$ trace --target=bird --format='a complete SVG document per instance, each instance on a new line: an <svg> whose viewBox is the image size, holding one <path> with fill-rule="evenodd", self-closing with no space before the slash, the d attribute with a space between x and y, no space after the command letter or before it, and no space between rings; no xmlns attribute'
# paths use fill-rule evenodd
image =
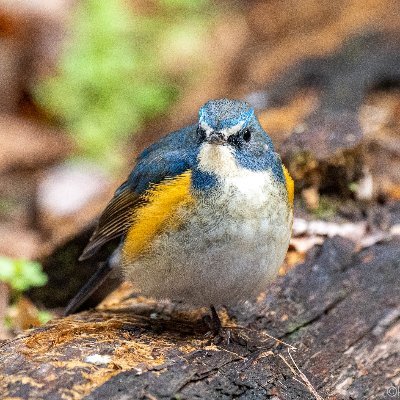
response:
<svg viewBox="0 0 400 400"><path fill-rule="evenodd" d="M100 217L95 230L79 260L89 259L109 240L120 238L120 244L107 262L103 264L66 308L66 315L74 312L104 281L108 274L116 269L121 270L125 280L133 283L146 296L157 299L169 299L197 307L211 307L210 327L217 334L223 326L214 307L234 305L257 296L276 277L288 249L293 219L294 182L275 150L271 138L264 130L250 105L243 101L223 98L206 102L200 109L197 122L165 136L142 152L128 178L118 189Z"/></svg>

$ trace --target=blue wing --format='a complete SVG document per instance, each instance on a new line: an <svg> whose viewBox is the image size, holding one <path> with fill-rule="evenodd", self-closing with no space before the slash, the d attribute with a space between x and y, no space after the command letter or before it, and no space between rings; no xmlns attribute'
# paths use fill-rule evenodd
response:
<svg viewBox="0 0 400 400"><path fill-rule="evenodd" d="M143 203L142 196L151 184L157 184L166 178L176 176L193 167L198 153L199 143L196 131L196 125L192 125L171 133L149 147L140 154L133 170L126 181L116 191L113 197L103 212L99 219L97 227L79 260L87 259L97 252L99 248L109 241L125 234L131 224L133 215L138 206Z"/></svg>
<svg viewBox="0 0 400 400"><path fill-rule="evenodd" d="M164 137L143 151L139 156L135 167L127 180L126 185L137 194L141 194L152 184L158 183L167 177L173 177L182 173L194 165L198 153L199 143L196 131L196 125L192 125L172 133Z"/></svg>

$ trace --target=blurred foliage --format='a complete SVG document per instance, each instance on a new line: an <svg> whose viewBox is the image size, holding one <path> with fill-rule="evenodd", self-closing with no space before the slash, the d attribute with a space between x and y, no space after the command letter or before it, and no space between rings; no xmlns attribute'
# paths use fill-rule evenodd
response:
<svg viewBox="0 0 400 400"><path fill-rule="evenodd" d="M321 196L319 200L319 202L318 207L314 210L312 210L313 215L317 218L325 220L329 220L333 218L337 213L339 205L339 201L338 200L331 197L325 196Z"/></svg>
<svg viewBox="0 0 400 400"><path fill-rule="evenodd" d="M208 0L156 0L144 2L151 11L141 10L137 13L133 13L133 4L119 0L81 0L71 18L70 37L60 58L56 75L47 79L36 87L35 96L38 102L73 134L80 150L83 155L102 162L104 166L113 167L119 166L117 146L122 144L129 134L137 132L146 120L167 110L179 93L179 85L184 82L185 77L179 77L178 82L164 65L163 54L177 51L176 46L184 47L188 46L198 53L196 48L201 42L201 38L207 27L208 14L204 12L208 4ZM169 54L177 65L179 63L179 54ZM188 49L177 49L183 53Z"/></svg>
<svg viewBox="0 0 400 400"><path fill-rule="evenodd" d="M43 272L41 264L37 262L21 259L16 259L0 256L0 282L4 282L11 289L10 304L3 321L0 320L8 330L19 330L43 324L54 318L52 314L45 310L39 310L32 304L33 303L22 294L32 287L40 287L45 285L48 280L47 275Z"/></svg>
<svg viewBox="0 0 400 400"><path fill-rule="evenodd" d="M6 216L11 214L16 207L15 201L6 197L0 197L0 215L4 215Z"/></svg>
<svg viewBox="0 0 400 400"><path fill-rule="evenodd" d="M27 290L32 287L39 287L45 285L47 282L47 277L42 270L41 264L37 262L27 260L10 258L1 256L0 259L0 281L4 282L10 286L10 287L17 295Z"/></svg>
<svg viewBox="0 0 400 400"><path fill-rule="evenodd" d="M39 310L38 313L38 319L41 325L46 323L54 318L54 315L50 312L43 310Z"/></svg>

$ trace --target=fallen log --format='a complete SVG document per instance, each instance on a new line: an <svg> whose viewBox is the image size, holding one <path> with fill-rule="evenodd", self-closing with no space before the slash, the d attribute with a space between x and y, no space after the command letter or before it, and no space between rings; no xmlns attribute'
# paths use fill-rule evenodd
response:
<svg viewBox="0 0 400 400"><path fill-rule="evenodd" d="M181 311L178 307L157 305L137 297L126 299L119 304L105 309L94 310L55 320L42 327L28 331L15 339L0 343L0 398L27 399L229 399L233 398L246 399L378 399L391 397L400 384L400 245L399 238L358 251L351 242L336 237L313 249L306 262L294 268L285 276L278 279L256 303L246 303L228 310L223 322L247 338L247 346L236 343L213 344L205 334L206 330L197 313Z"/></svg>

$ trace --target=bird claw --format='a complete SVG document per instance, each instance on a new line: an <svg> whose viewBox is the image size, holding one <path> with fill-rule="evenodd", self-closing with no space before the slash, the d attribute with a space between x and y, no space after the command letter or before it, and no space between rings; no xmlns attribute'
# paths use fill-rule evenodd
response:
<svg viewBox="0 0 400 400"><path fill-rule="evenodd" d="M228 328L221 328L217 335L214 335L213 342L214 344L218 345L222 344L223 345L227 345L236 344L245 347L249 346L248 345L248 338L245 337L239 333L232 330Z"/></svg>
<svg viewBox="0 0 400 400"><path fill-rule="evenodd" d="M235 332L229 328L224 328L222 325L217 313L216 314L215 308L211 305L211 316L206 314L203 318L203 321L207 326L209 328L209 332L207 332L206 337L212 338L212 342L217 345L221 344L228 345L235 343L241 346L248 346L248 338L238 332Z"/></svg>

